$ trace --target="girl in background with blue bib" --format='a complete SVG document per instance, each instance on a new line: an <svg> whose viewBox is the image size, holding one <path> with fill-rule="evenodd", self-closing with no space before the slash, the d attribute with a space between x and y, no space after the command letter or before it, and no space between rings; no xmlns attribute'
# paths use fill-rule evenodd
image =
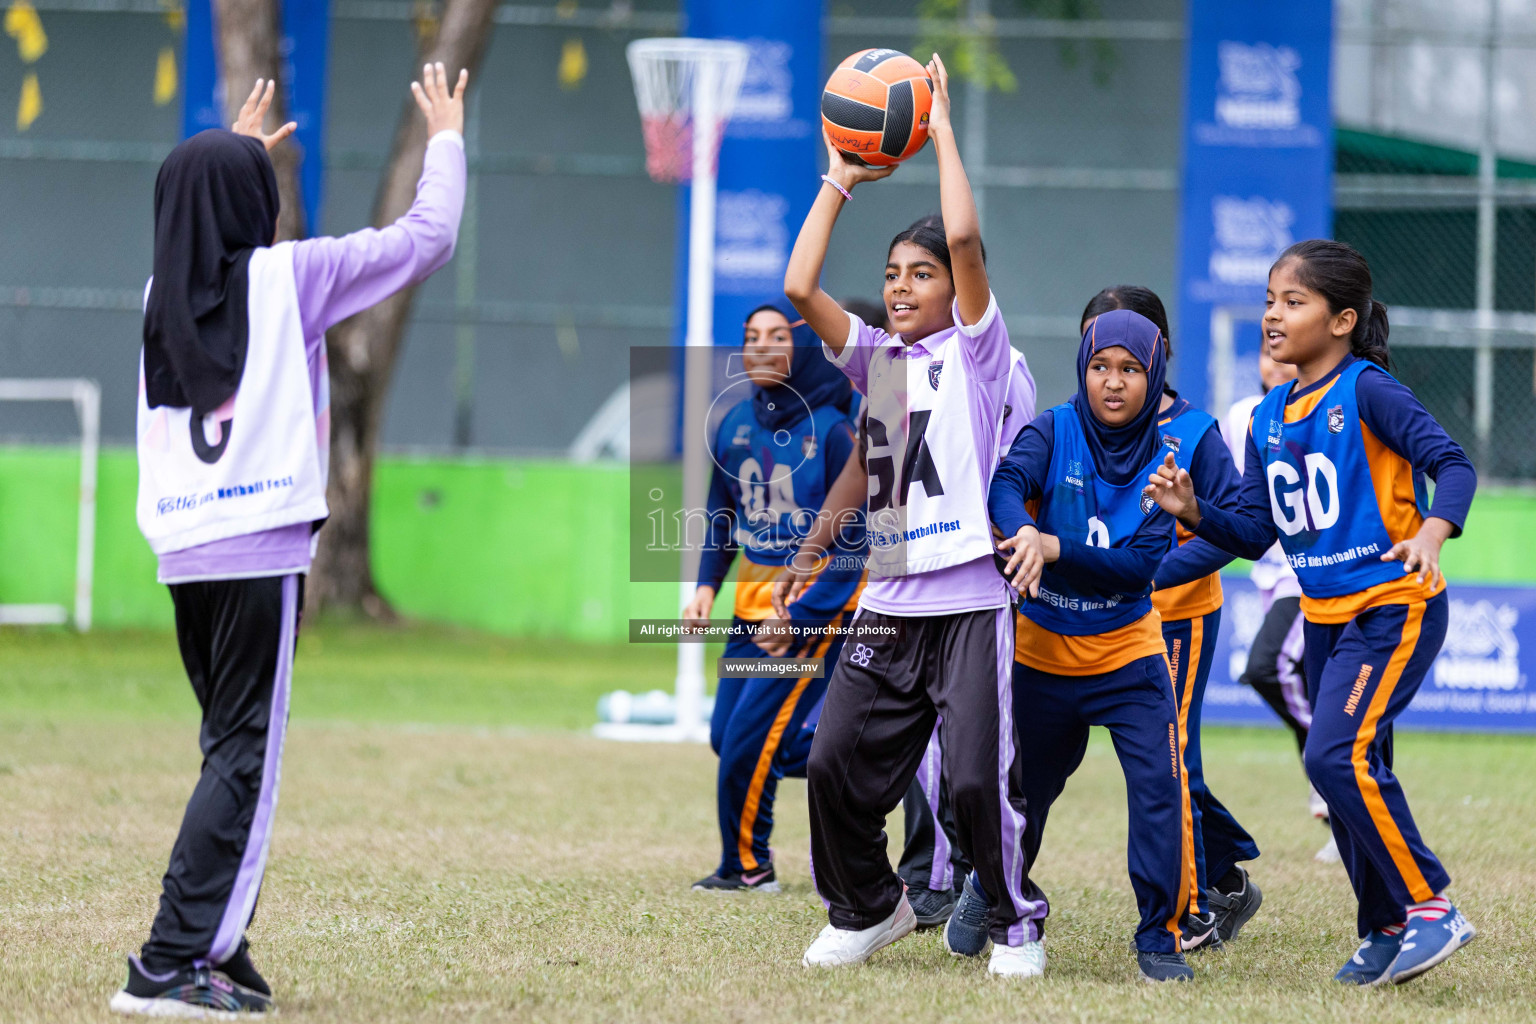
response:
<svg viewBox="0 0 1536 1024"><path fill-rule="evenodd" d="M1421 837L1392 766L1392 722L1410 704L1445 637L1449 604L1437 559L1444 540L1460 533L1476 486L1475 472L1462 450L1388 368L1386 308L1372 298L1372 277L1363 256L1341 242L1311 239L1289 247L1271 268L1263 327L1272 358L1297 366L1298 380L1270 391L1254 412L1248 433L1240 506L1229 513L1198 497L1188 474L1170 460L1149 477L1148 494L1199 536L1243 557L1257 559L1278 538L1300 581L1305 622L1305 674L1313 716L1303 755L1308 776L1329 807L1335 839L1358 899L1359 949L1335 976L1341 982L1364 985L1407 981L1441 962L1476 935L1474 929L1444 895L1450 877ZM1437 482L1433 507L1427 501L1425 476Z"/></svg>
<svg viewBox="0 0 1536 1024"><path fill-rule="evenodd" d="M751 312L745 324L742 363L751 393L727 412L716 431L711 450L715 464L710 485L707 532L696 593L682 616L697 623L706 620L738 550L745 554L738 567L732 632L724 658L824 658L832 666L842 646L841 622L856 608L862 569L862 550L838 555L849 564L830 564L788 608L789 636L767 635L764 624L775 617L770 601L771 586L822 508L832 483L857 456L851 413L854 391L843 374L826 360L817 337L787 303L766 303ZM813 734L801 725L826 692L827 673L817 677L720 678L711 723L711 744L720 759L716 786L723 855L715 872L693 884L696 891L779 890L769 847L777 782L783 775L803 776Z"/></svg>
<svg viewBox="0 0 1536 1024"><path fill-rule="evenodd" d="M1224 598L1219 572L1233 557L1176 525L1176 541L1155 576L1152 603L1160 617L1178 709L1189 813L1185 852L1186 872L1192 872L1191 904L1183 926L1182 949L1207 949L1234 938L1259 908L1263 894L1240 863L1258 858L1258 845L1206 784L1200 734L1201 711L1220 624ZM1223 508L1236 507L1239 474L1215 419L1166 386L1159 398L1157 423L1162 446L1194 448L1188 466L1198 489ZM1155 292L1140 285L1119 285L1102 290L1085 306L1080 328L1085 333L1097 316L1112 309L1130 309L1148 318L1163 334L1166 355L1172 357L1165 306Z"/></svg>
<svg viewBox="0 0 1536 1024"><path fill-rule="evenodd" d="M1175 536L1171 519L1143 494L1143 480L1165 452L1186 467L1197 446L1164 447L1158 426L1158 404L1167 372L1163 333L1146 317L1125 309L1100 314L1084 334L1077 357L1077 395L1038 417L1021 432L992 479L988 512L1005 537L997 547L1011 553L1005 569L1022 598L1016 636L1013 688L1027 818L1023 839L1026 874L1038 856L1049 809L1083 759L1092 724L1108 727L1126 778L1130 816L1128 861L1141 918L1135 939L1140 974L1148 981L1182 981L1194 977L1180 950L1182 919L1191 896L1186 861L1186 796L1177 711L1159 620L1151 601L1152 581Z"/></svg>

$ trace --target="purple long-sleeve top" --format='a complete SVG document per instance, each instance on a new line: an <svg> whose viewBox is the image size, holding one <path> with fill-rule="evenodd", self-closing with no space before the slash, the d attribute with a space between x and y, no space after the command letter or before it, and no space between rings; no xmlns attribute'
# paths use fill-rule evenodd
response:
<svg viewBox="0 0 1536 1024"><path fill-rule="evenodd" d="M446 264L453 254L465 198L466 164L462 135L454 131L441 131L429 141L415 199L407 213L384 229L365 229L340 237L317 237L294 243L294 270L298 304L317 419L328 421L329 412L322 383L327 372L325 333L331 326L426 278ZM221 540L160 556L158 578L163 584L198 580L251 578L308 572L313 555L313 523L301 523Z"/></svg>

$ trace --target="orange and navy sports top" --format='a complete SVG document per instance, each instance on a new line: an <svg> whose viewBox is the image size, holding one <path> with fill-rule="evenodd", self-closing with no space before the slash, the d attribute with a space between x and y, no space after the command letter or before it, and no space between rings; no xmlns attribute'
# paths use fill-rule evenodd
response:
<svg viewBox="0 0 1536 1024"><path fill-rule="evenodd" d="M1141 495L1145 477L1169 450L1186 469L1194 446L1159 447L1151 463L1124 484L1113 485L1099 477L1075 407L1067 403L1041 414L1020 433L994 475L989 491L989 515L1006 536L1031 523L1060 541L1060 557L1042 573L1038 597L1023 600L1016 623L1015 660L1037 670L1064 676L1087 676L1112 671L1143 657L1166 655L1160 620L1149 599L1153 577L1173 541L1172 518Z"/></svg>
<svg viewBox="0 0 1536 1024"><path fill-rule="evenodd" d="M1175 548L1165 557L1156 574L1151 601L1165 624L1209 615L1221 607L1223 599L1219 570L1235 557L1176 524ZM1238 506L1239 474L1215 419L1176 395L1173 404L1161 414L1158 423L1164 448L1193 444L1194 452L1188 468L1197 494L1208 496L1215 506L1229 510Z"/></svg>
<svg viewBox="0 0 1536 1024"><path fill-rule="evenodd" d="M1418 583L1400 562L1380 560L1393 545L1416 534L1427 515L1445 519L1459 535L1476 487L1476 474L1466 455L1407 388L1378 366L1350 355L1323 379L1303 389L1293 384L1273 389L1256 408L1250 424L1238 509L1229 513L1201 499L1198 536L1240 556L1256 559L1278 538L1302 586L1302 613L1313 623L1344 623L1371 607L1419 602L1444 589ZM1425 476L1437 482L1433 506L1427 507Z"/></svg>

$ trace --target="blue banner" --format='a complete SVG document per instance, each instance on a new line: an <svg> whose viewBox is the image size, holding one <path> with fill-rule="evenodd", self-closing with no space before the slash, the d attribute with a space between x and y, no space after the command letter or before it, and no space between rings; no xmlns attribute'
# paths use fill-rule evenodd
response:
<svg viewBox="0 0 1536 1024"><path fill-rule="evenodd" d="M1226 410L1210 407L1217 396L1232 400L1257 392L1257 377L1251 370L1260 340L1255 318L1238 313L1234 327L1235 357L1233 363L1212 366L1212 317L1262 306L1270 263L1292 241L1331 235L1332 146L1330 94L1333 0L1190 0L1180 247L1176 385L1184 396L1220 417Z"/></svg>
<svg viewBox="0 0 1536 1024"><path fill-rule="evenodd" d="M820 96L822 85L822 0L788 0L748 4L733 0L688 0L686 11L689 36L730 39L745 43L752 51L740 95L725 134L719 159L715 262L714 337L718 345L740 345L745 314L764 301L782 300L783 279L793 242L819 188ZM680 345L685 332L689 188L679 188L676 339Z"/></svg>
<svg viewBox="0 0 1536 1024"><path fill-rule="evenodd" d="M1536 599L1536 587L1451 585L1448 632L1440 653L1411 704L1397 721L1401 727L1472 732L1536 732ZM1279 720L1255 692L1238 682L1246 666L1249 649L1264 615L1258 590L1244 577L1223 576L1225 602L1203 709L1203 721L1216 724L1279 725Z"/></svg>
<svg viewBox="0 0 1536 1024"><path fill-rule="evenodd" d="M285 0L282 4L283 36L279 42L288 116L299 126L286 144L298 146L303 154L299 175L307 229L312 234L320 234L324 167L324 128L330 0ZM218 64L211 0L187 0L185 25L183 138L209 128L227 127L224 91ZM248 93L254 82L232 84L242 97ZM275 127L274 119L269 117L267 128Z"/></svg>

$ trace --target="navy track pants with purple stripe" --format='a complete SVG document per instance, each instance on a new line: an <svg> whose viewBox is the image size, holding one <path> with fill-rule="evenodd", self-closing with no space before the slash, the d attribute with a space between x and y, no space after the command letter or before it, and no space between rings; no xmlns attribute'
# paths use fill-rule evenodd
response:
<svg viewBox="0 0 1536 1024"><path fill-rule="evenodd" d="M861 931L889 917L903 898L903 885L888 859L884 820L901 802L917 771L938 718L942 715L943 772L954 814L957 841L994 897L989 930L994 941L1014 946L1038 937L1038 921L1047 912L1043 896L1028 878L1021 849L1025 818L1011 698L1013 611L1000 609L924 617L894 617L860 609L830 681L807 770L815 880L835 928Z"/></svg>
<svg viewBox="0 0 1536 1024"><path fill-rule="evenodd" d="M908 888L924 888L936 891L957 890L970 872L970 867L954 838L953 814L944 786L940 729L935 727L918 771L903 800L906 840L897 872Z"/></svg>
<svg viewBox="0 0 1536 1024"><path fill-rule="evenodd" d="M140 957L149 971L163 971L195 964L220 965L238 952L254 911L264 872L277 800L294 654L303 589L302 575L177 584L171 585L181 657L203 714L199 741L203 756L202 772L188 803L163 881L159 909Z"/></svg>

